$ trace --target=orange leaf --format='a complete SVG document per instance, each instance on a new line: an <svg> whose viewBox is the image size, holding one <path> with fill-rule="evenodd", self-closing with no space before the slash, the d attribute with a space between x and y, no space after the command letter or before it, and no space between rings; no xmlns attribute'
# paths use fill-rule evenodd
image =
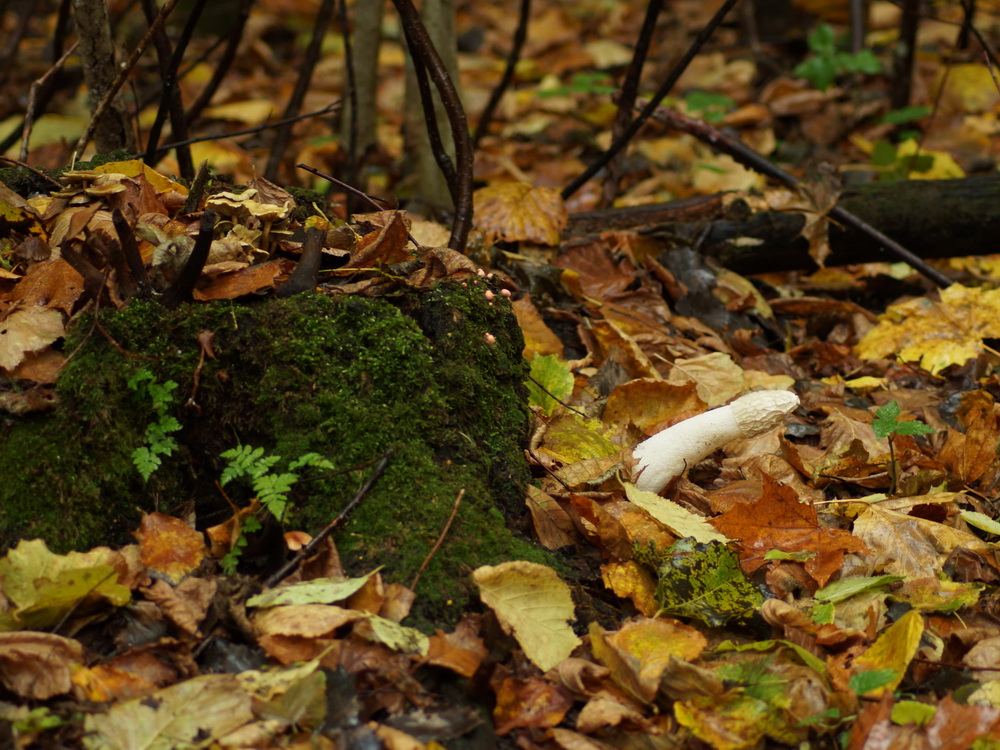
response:
<svg viewBox="0 0 1000 750"><path fill-rule="evenodd" d="M843 530L819 527L816 510L811 506L800 502L793 489L777 482L764 473L763 496L752 504L737 504L724 514L709 522L729 538L740 540L740 559L745 572L753 572L765 564L764 554L773 549L788 552L810 552L814 555L805 562L806 571L822 587L840 567L846 552L861 552L867 549L862 541Z"/></svg>

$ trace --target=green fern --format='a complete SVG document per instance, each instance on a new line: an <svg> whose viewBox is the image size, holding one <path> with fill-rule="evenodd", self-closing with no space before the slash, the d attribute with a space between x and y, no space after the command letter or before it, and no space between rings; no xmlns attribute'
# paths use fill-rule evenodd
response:
<svg viewBox="0 0 1000 750"><path fill-rule="evenodd" d="M136 393L137 398L149 401L154 416L147 426L144 435L145 444L135 449L131 455L133 463L145 482L161 466L163 457L172 455L179 445L170 434L181 430L181 423L167 412L175 400L173 392L179 385L172 379L161 384L157 382L153 373L146 369L141 369L127 381L127 386Z"/></svg>
<svg viewBox="0 0 1000 750"><path fill-rule="evenodd" d="M220 485L224 486L237 479L248 480L256 497L264 509L280 522L284 520L289 504L288 494L301 477L299 470L308 467L333 470L333 463L316 453L307 453L290 462L286 472L279 473L271 471L282 459L277 455L266 455L263 448L242 445L226 451L220 456L228 461L220 477ZM229 574L234 572L246 543L246 534L262 529L259 519L252 516L243 521L238 538L232 549L222 560L222 570Z"/></svg>

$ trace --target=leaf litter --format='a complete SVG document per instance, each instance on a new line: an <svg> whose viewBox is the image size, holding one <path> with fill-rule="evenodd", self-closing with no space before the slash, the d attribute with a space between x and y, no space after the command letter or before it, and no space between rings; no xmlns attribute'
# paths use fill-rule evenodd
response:
<svg viewBox="0 0 1000 750"><path fill-rule="evenodd" d="M485 242L508 242L494 269L512 290L531 368L532 455L537 482L525 492L534 534L545 547L568 553L572 575L518 560L473 572L485 607L463 615L451 632L420 633L404 624L415 593L375 572L343 571L332 542L320 548L310 577L250 596L245 581L222 575L205 560L218 556L186 521L156 513L145 515L134 546L56 556L37 540L22 540L0 562L0 726L20 747L75 744L92 748L338 746L435 747L483 726L520 748L643 747L990 747L1000 740L997 606L998 368L995 291L979 284L996 266L991 256L943 263L958 283L936 295L902 269L883 263L755 277L686 267L641 233L612 229L586 237L566 236L567 214L596 207L593 190L563 201L556 190L582 169L579 155L550 147L566 140L568 111L606 138L610 112L595 81L571 79L576 68L626 63L640 13L624 5L601 44L579 45L583 18L559 6L539 9L526 51L545 96L517 96L478 161L477 227ZM49 387L69 353L58 346L68 320L96 300L120 307L129 297L127 272L79 262L87 236L115 241L114 212L124 213L153 286L174 284L192 247L198 218L180 213L188 188L136 159L65 173L61 190L28 198L0 185L0 223L22 239L4 251L0 286L0 368L17 389L5 390L0 407L15 415L53 407ZM915 140L903 139L882 163L881 126L863 125L865 104L835 87L824 92L782 75L751 98L752 63L710 52L687 71L688 83L730 96L723 118L766 154L776 148L775 118L792 118L809 144L844 148L843 160L885 176L918 151ZM225 222L192 295L205 302L273 292L288 278L302 249L292 195L253 176L247 150L219 145L248 189L211 198ZM803 403L787 424L762 437L732 442L691 467L659 497L634 489L630 448L668 426L758 388L795 389ZM478 266L448 249L408 246L411 218L401 211L381 211L326 235L323 252L344 262L323 278L346 277L350 293L367 294L473 276ZM645 161L623 182L622 206L762 186L763 179L690 138L653 135L636 146ZM997 99L987 66L973 63L955 66L920 151L920 178L962 177L970 163L968 143ZM834 193L817 187L811 195L765 192L765 205L810 216L804 234L818 260L828 253L825 215ZM262 83L248 72L206 115L258 123L271 105L246 93ZM447 703L426 674L431 667L464 682L482 710ZM930 427L926 434L898 430L891 446L878 422L887 406ZM476 6L463 11L506 48L500 8ZM487 88L482 71L469 70L469 91ZM233 542L224 528L210 538L223 551ZM706 11L686 2L693 28Z"/></svg>

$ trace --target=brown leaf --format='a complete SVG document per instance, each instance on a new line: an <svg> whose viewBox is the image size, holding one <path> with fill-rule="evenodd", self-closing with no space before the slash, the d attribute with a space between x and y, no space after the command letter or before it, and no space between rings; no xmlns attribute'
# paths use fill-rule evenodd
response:
<svg viewBox="0 0 1000 750"><path fill-rule="evenodd" d="M430 638L428 653L424 658L427 663L448 669L466 678L472 677L489 653L483 641L478 635L478 616L467 616L456 627L452 633L445 633L439 629Z"/></svg>
<svg viewBox="0 0 1000 750"><path fill-rule="evenodd" d="M0 324L0 368L11 370L19 365L28 353L39 351L63 336L64 332L63 314L56 310L42 307L28 307L13 310Z"/></svg>
<svg viewBox="0 0 1000 750"><path fill-rule="evenodd" d="M21 302L25 307L38 306L56 309L70 316L76 303L84 290L83 277L63 258L36 263L32 266L7 298L10 302Z"/></svg>
<svg viewBox="0 0 1000 750"><path fill-rule="evenodd" d="M623 425L631 423L648 435L654 434L664 427L668 421L674 421L680 415L686 413L700 413L708 407L697 395L695 382L676 383L650 378L638 378L619 386L610 394L602 418L605 423Z"/></svg>
<svg viewBox="0 0 1000 750"><path fill-rule="evenodd" d="M378 230L366 234L361 237L348 262L340 271L349 269L368 268L380 265L389 265L409 259L410 255L407 245L409 241L408 230L408 220L404 211L386 211L378 215L384 223Z"/></svg>
<svg viewBox="0 0 1000 750"><path fill-rule="evenodd" d="M810 552L814 555L804 562L806 570L821 587L839 570L846 552L863 552L867 549L862 541L843 530L819 527L816 510L812 506L802 503L792 489L765 474L762 497L753 504L738 504L726 513L709 522L729 538L740 541L742 567L750 573L765 564L764 554L773 549L788 552Z"/></svg>
<svg viewBox="0 0 1000 750"><path fill-rule="evenodd" d="M280 261L272 261L245 267L233 272L220 274L212 279L207 285L195 289L193 295L196 300L203 301L233 299L273 287L276 279L281 273L282 269Z"/></svg>
<svg viewBox="0 0 1000 750"><path fill-rule="evenodd" d="M540 728L553 727L559 724L573 703L572 699L561 687L541 678L533 677L523 680L507 677L497 689L496 704L493 712L496 734L503 735L516 728Z"/></svg>
<svg viewBox="0 0 1000 750"><path fill-rule="evenodd" d="M205 556L205 545L203 535L179 519L160 513L154 513L143 515L141 524L136 534L140 546L142 562L150 571L159 574L175 585L201 564Z"/></svg>
<svg viewBox="0 0 1000 750"><path fill-rule="evenodd" d="M531 300L530 294L526 294L523 298L513 301L512 306L525 340L523 356L530 361L536 353L542 355L556 354L561 360L564 348L561 340L548 326Z"/></svg>
<svg viewBox="0 0 1000 750"><path fill-rule="evenodd" d="M961 401L962 405L957 415L966 429L965 434L949 429L946 442L938 456L942 464L960 478L965 485L973 484L985 474L997 459L996 445L1000 434L994 409L994 402L992 397L987 391L978 390L964 393Z"/></svg>
<svg viewBox="0 0 1000 750"><path fill-rule="evenodd" d="M562 230L566 225L569 216L557 189L546 187L535 187L525 182L497 182L475 191L473 196L476 228L509 242L525 241L554 246L559 244Z"/></svg>
<svg viewBox="0 0 1000 750"><path fill-rule="evenodd" d="M0 679L6 688L23 698L42 700L70 691L72 670L83 662L83 649L79 642L53 634L30 631L0 633Z"/></svg>

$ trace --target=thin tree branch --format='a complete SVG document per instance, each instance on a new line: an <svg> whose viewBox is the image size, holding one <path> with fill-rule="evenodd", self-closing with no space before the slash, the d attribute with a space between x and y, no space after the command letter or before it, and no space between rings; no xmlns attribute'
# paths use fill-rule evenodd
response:
<svg viewBox="0 0 1000 750"><path fill-rule="evenodd" d="M612 142L611 146L582 173L563 189L561 194L564 199L568 198L578 191L589 179L595 175L620 151L627 145L649 118L663 99L667 96L688 66L729 12L740 0L726 0L710 21L698 34L685 54L671 71L667 78L640 113L623 133Z"/></svg>
<svg viewBox="0 0 1000 750"><path fill-rule="evenodd" d="M322 48L322 42L333 15L335 0L322 0L313 30L313 34L294 90L285 111L285 117L290 118L299 112L310 84L315 67L319 59ZM277 180L277 172L291 138L291 125L287 124L278 128L264 172L266 178L273 181Z"/></svg>
<svg viewBox="0 0 1000 750"><path fill-rule="evenodd" d="M455 217L449 243L451 249L460 252L464 251L471 226L473 208L472 201L473 153L466 115L457 91L421 20L412 0L392 0L400 15L407 40L413 39L415 48L423 59L439 93L449 119L455 147L456 188L455 193ZM433 117L433 109L426 117Z"/></svg>
<svg viewBox="0 0 1000 750"><path fill-rule="evenodd" d="M513 80L517 62L519 61L522 49L527 36L528 21L530 16L531 0L520 0L520 7L518 23L515 31L502 78L492 93L490 99L481 114L474 134L472 138L472 148L476 149L481 139L487 132L495 111L508 87ZM652 0L656 2L661 0Z"/></svg>

